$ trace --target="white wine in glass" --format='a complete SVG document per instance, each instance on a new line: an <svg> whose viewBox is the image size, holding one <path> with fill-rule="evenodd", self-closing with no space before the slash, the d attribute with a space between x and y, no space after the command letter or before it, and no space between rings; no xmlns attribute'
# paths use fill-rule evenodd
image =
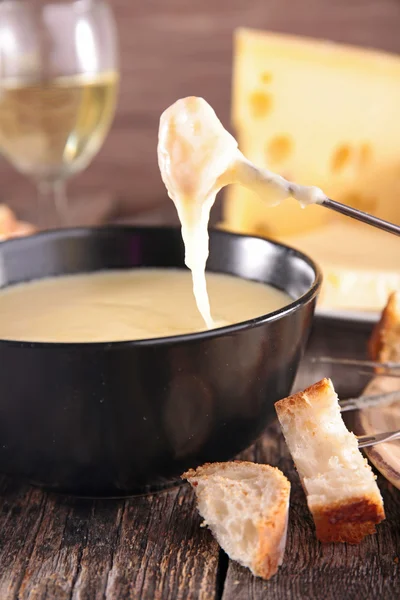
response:
<svg viewBox="0 0 400 600"><path fill-rule="evenodd" d="M49 196L54 203L61 222L65 223L68 219L65 184L67 178L87 167L100 148L108 132L114 115L118 86L116 28L110 7L103 0L48 0L6 0L0 4L0 152L22 173L35 180L44 211L49 209Z"/></svg>

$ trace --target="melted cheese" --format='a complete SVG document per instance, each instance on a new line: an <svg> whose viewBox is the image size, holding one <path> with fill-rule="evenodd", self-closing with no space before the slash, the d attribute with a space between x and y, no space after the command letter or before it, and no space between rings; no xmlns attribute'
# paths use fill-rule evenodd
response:
<svg viewBox="0 0 400 600"><path fill-rule="evenodd" d="M105 342L157 338L204 331L204 324L195 304L192 293L190 273L186 270L141 268L117 270L53 277L10 286L0 290L0 339L40 342ZM242 322L275 310L291 302L291 298L285 293L270 286L223 274L211 273L208 279L210 295L218 319L228 324Z"/></svg>
<svg viewBox="0 0 400 600"><path fill-rule="evenodd" d="M158 159L161 175L170 197L175 203L182 227L182 234L185 245L185 263L192 270L193 282L193 289L198 308L207 326L211 328L216 325L212 319L206 285L205 270L208 253L208 226L210 211L215 201L216 195L221 188L232 183L243 185L259 195L266 204L274 206L290 195L299 201L302 206L323 201L326 197L319 188L295 184L266 169L260 169L247 160L239 150L237 142L224 128L210 105L203 98L189 97L177 101L164 112L160 119L158 150Z"/></svg>
<svg viewBox="0 0 400 600"><path fill-rule="evenodd" d="M224 178L234 162L237 155L237 142L223 127L212 109L204 100L196 98L188 98L177 101L161 115L159 133L158 158L161 175L169 195L175 204L182 227L182 234L185 245L185 263L191 269L193 278L193 289L198 308L207 326L211 328L215 325L211 315L205 276L205 268L208 255L208 235L207 231L210 211L217 193L224 184Z"/></svg>

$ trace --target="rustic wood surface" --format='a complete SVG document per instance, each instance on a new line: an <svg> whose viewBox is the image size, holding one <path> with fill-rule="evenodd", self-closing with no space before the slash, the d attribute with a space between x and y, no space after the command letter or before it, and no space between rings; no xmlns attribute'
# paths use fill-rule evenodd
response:
<svg viewBox="0 0 400 600"><path fill-rule="evenodd" d="M290 525L284 564L277 575L268 582L255 578L245 569L230 561L219 548L208 530L201 527L191 490L186 485L154 495L111 501L84 501L51 495L4 477L0 483L0 600L7 600L165 600L208 599L239 600L338 600L391 600L399 597L400 517L400 493L379 476L378 482L384 496L387 518L378 528L378 533L357 546L334 544L322 545L316 541L312 522L298 478L276 423L272 423L255 447L245 453L246 458L275 465L282 469L292 482ZM368 328L318 322L315 328L295 386L298 390L325 375L330 375L343 396L357 392L364 384L354 373L311 366L309 356L324 354L363 357Z"/></svg>
<svg viewBox="0 0 400 600"><path fill-rule="evenodd" d="M115 10L120 37L122 81L117 113L110 135L98 156L84 173L73 180L69 188L70 198L81 202L96 201L97 195L108 192L112 201L113 213L120 215L169 204L157 170L156 145L158 122L161 111L179 97L192 94L204 96L215 108L227 127L229 122L232 52L232 32L238 25L326 38L336 41L374 47L400 53L400 2L396 0L193 0L109 0ZM4 161L0 159L0 201L11 203L21 216L34 219L36 211L34 187Z"/></svg>

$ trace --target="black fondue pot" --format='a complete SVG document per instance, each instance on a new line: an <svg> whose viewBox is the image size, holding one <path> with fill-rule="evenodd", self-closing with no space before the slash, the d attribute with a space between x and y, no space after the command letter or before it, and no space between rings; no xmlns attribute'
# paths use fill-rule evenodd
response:
<svg viewBox="0 0 400 600"><path fill-rule="evenodd" d="M16 475L45 488L76 495L98 497L121 496L149 491L175 482L184 470L208 461L222 461L230 459L253 443L262 432L274 411L273 403L290 392L310 329L321 276L315 264L303 254L285 246L263 239L215 231L210 233L210 252L208 270L271 284L289 293L293 300L288 306L267 315L216 330L165 338L105 343L37 343L0 340L0 472ZM144 228L115 226L54 231L0 243L0 283L3 287L30 280L52 276L119 268L162 267L184 268L184 253L180 231L172 228Z"/></svg>

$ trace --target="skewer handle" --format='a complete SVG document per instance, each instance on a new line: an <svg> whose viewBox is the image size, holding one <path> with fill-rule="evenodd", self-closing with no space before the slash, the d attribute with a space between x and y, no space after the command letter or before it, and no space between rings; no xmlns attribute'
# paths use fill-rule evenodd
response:
<svg viewBox="0 0 400 600"><path fill-rule="evenodd" d="M394 224L354 208L340 203L331 199L328 198L319 204L328 208L342 214L353 218L367 224L381 229L395 235L400 236L400 226Z"/></svg>

